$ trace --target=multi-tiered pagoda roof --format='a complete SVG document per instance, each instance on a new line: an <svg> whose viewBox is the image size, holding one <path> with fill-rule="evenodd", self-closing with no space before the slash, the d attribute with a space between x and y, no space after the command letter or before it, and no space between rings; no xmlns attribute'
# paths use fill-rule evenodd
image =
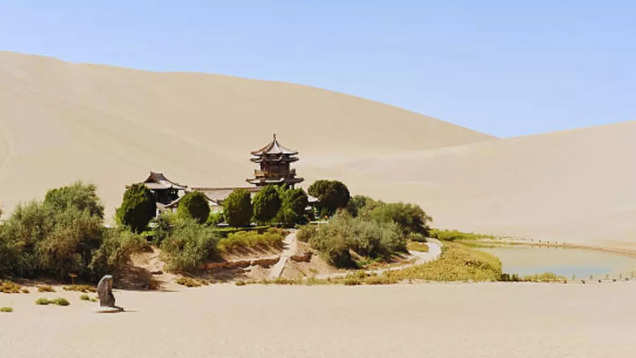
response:
<svg viewBox="0 0 636 358"><path fill-rule="evenodd" d="M290 163L298 161L298 152L281 145L274 134L272 142L257 150L251 152L252 156L251 161L260 164L260 170L255 170L255 177L246 180L250 183L259 186L271 184L287 184L292 186L303 181L305 179L296 177L295 169L290 169Z"/></svg>

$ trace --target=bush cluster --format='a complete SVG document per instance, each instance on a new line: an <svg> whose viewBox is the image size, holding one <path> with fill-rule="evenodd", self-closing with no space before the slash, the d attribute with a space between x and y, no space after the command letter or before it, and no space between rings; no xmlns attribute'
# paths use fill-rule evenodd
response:
<svg viewBox="0 0 636 358"><path fill-rule="evenodd" d="M406 240L398 225L393 222L386 222L367 220L361 217L354 218L345 211L339 211L326 225L320 225L313 229L301 229L301 240L307 239L311 246L322 253L328 262L338 267L353 267L355 263L351 256L351 251L364 257L387 259L396 252L406 252Z"/></svg>
<svg viewBox="0 0 636 358"><path fill-rule="evenodd" d="M253 219L260 224L277 223L287 227L292 227L298 224L302 224L308 221L305 212L308 202L307 194L300 188L294 189L283 186L275 186L272 185L263 187L251 200L249 192L244 189L238 189L234 191L224 200L223 204L224 208L223 217L230 226L235 227L248 227ZM211 218L207 221L210 223L219 223L218 218Z"/></svg>
<svg viewBox="0 0 636 358"><path fill-rule="evenodd" d="M156 201L151 191L142 183L138 183L128 187L123 196L122 205L116 210L116 218L119 223L129 228L133 231L138 233L144 231L151 219L155 217L156 213Z"/></svg>
<svg viewBox="0 0 636 358"><path fill-rule="evenodd" d="M217 247L221 253L228 253L243 249L260 248L265 248L272 247L281 248L283 240L287 233L285 230L275 228L271 228L263 233L259 233L256 231L244 231L231 233L225 238L219 240Z"/></svg>
<svg viewBox="0 0 636 358"><path fill-rule="evenodd" d="M126 263L131 252L140 248L141 245L129 246L128 239L132 234L121 231L114 232L103 227L103 207L96 193L95 185L85 185L79 182L69 186L51 190L47 193L44 201L18 205L9 219L0 226L0 275L20 277L48 276L66 281L71 273L83 279L92 280L106 272L112 273ZM111 251L116 252L117 260L101 260L100 258ZM124 250L120 246L124 243L128 245Z"/></svg>
<svg viewBox="0 0 636 358"><path fill-rule="evenodd" d="M345 208L349 202L350 198L350 194L346 185L339 181L323 180L316 180L308 189L308 193L319 200L320 214L322 216L330 216L334 214L338 208Z"/></svg>
<svg viewBox="0 0 636 358"><path fill-rule="evenodd" d="M205 223L209 216L210 212L210 208L206 197L203 193L196 191L192 191L194 192L189 192L183 196L179 202L177 213L184 217L193 219L197 221L201 224Z"/></svg>
<svg viewBox="0 0 636 358"><path fill-rule="evenodd" d="M200 269L200 266L207 260L215 256L217 252L216 247L219 239L219 235L215 230L192 219L185 218L183 219L174 221L174 225L169 227L166 231L162 233L163 237L160 246L164 260L166 261L168 270L179 272L194 272Z"/></svg>

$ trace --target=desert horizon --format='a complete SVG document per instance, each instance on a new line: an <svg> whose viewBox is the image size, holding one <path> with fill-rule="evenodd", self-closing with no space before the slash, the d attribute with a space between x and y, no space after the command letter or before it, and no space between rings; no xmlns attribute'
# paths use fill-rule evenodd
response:
<svg viewBox="0 0 636 358"><path fill-rule="evenodd" d="M82 3L62 0L54 3L0 2L0 111L0 358L149 357L525 357L630 358L636 356L636 165L635 66L633 4L462 2L241 2L134 2Z"/></svg>

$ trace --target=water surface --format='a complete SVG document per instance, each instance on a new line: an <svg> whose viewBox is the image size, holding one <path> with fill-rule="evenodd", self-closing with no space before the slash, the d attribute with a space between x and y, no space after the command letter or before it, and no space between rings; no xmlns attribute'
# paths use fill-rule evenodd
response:
<svg viewBox="0 0 636 358"><path fill-rule="evenodd" d="M586 278L591 275L595 277L603 277L607 275L611 277L617 277L620 273L624 276L630 276L636 272L636 258L607 252L593 250L564 248L530 247L500 247L479 249L498 257L502 263L502 269L505 273L524 275L538 274L546 272L550 272L570 278L574 276L578 278Z"/></svg>

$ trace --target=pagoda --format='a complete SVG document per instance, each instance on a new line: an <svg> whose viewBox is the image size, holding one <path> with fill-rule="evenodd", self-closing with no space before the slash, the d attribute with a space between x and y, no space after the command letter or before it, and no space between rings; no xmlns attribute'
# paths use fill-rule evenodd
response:
<svg viewBox="0 0 636 358"><path fill-rule="evenodd" d="M305 179L296 177L295 169L290 169L290 164L298 160L298 152L287 148L279 144L275 134L273 134L273 141L262 148L251 152L252 156L251 161L260 164L260 170L254 170L254 178L247 179L248 182L257 186L263 186L271 184L280 185L285 184L291 187Z"/></svg>

